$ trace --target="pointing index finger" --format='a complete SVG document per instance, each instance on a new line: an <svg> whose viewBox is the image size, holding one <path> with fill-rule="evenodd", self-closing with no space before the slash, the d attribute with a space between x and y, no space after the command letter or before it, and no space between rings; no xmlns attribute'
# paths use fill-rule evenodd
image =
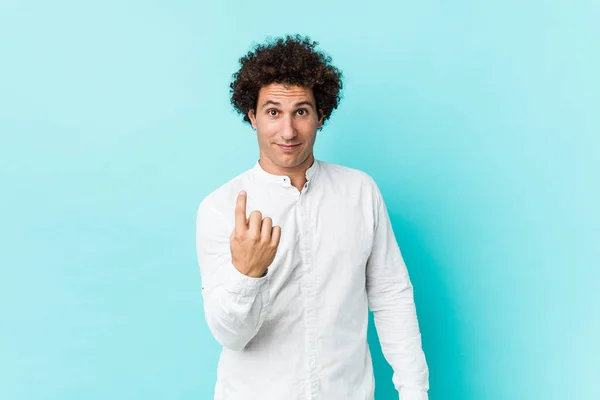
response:
<svg viewBox="0 0 600 400"><path fill-rule="evenodd" d="M246 206L247 198L247 194L243 189L238 195L236 203L235 214L235 226L236 230L247 230Z"/></svg>

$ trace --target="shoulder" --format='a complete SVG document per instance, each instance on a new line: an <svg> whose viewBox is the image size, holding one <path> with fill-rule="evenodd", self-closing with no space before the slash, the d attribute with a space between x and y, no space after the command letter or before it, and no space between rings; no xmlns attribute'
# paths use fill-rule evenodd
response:
<svg viewBox="0 0 600 400"><path fill-rule="evenodd" d="M374 178L366 172L360 169L332 163L320 161L320 168L322 173L328 178L340 183L363 188L373 192L374 193L378 192L378 186Z"/></svg>

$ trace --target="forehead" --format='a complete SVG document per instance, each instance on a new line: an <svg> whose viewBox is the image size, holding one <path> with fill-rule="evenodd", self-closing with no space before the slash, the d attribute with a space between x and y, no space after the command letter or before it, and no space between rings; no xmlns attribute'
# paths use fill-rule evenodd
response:
<svg viewBox="0 0 600 400"><path fill-rule="evenodd" d="M310 101L311 103L314 101L313 92L311 88L295 85L287 85L276 83L271 83L273 84L266 85L261 88L259 92L258 102L261 104L269 100L279 102L283 104L288 103L295 103L301 101Z"/></svg>

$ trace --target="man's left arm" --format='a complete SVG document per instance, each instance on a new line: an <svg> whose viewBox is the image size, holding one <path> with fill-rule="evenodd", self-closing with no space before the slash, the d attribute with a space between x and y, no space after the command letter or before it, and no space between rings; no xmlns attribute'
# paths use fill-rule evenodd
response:
<svg viewBox="0 0 600 400"><path fill-rule="evenodd" d="M376 328L384 356L393 369L393 382L400 395L401 400L428 400L429 372L422 346L412 286L405 263L395 237L386 206L379 190L375 183L376 211L375 209L376 222L373 245L366 267L366 285L369 307L373 313Z"/></svg>

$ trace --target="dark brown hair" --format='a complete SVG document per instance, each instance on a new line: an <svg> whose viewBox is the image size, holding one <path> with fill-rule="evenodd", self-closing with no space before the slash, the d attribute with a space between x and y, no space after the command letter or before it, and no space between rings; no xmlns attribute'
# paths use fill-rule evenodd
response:
<svg viewBox="0 0 600 400"><path fill-rule="evenodd" d="M246 122L251 122L247 115L249 110L256 109L259 92L261 87L273 83L296 85L313 89L317 110L323 110L323 123L327 120L338 106L341 99L342 79L342 72L330 63L332 58L315 49L318 43L300 35L287 35L287 36L270 40L263 44L256 45L244 56L239 60L241 67L233 76L233 80L230 84L231 103L238 114L242 114Z"/></svg>

